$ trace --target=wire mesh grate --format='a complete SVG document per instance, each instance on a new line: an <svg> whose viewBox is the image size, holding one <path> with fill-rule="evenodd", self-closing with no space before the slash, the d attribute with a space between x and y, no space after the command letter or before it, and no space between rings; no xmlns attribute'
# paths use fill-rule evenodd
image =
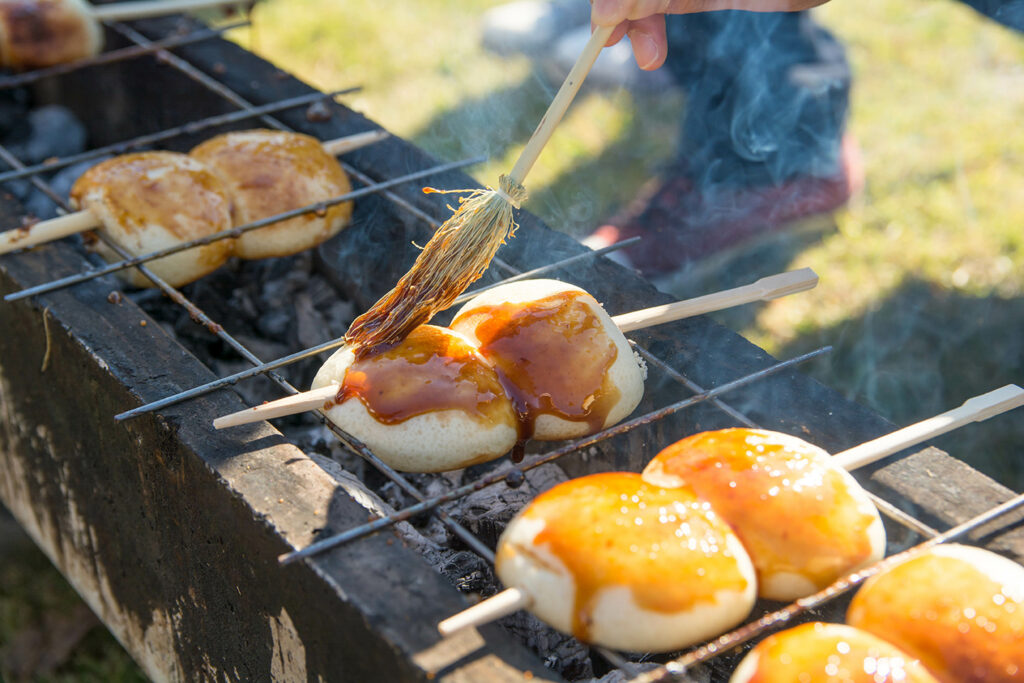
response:
<svg viewBox="0 0 1024 683"><path fill-rule="evenodd" d="M484 476L438 495L428 496L375 455L369 448L328 421L327 425L348 450L361 457L418 503L287 555L283 561L290 562L333 548L429 511L479 556L493 564L494 554L483 541L447 513L441 505L485 487L505 483L531 469L698 404L711 406L732 422L757 428L757 422L726 401L724 396L766 376L821 355L827 348L801 356L708 389L689 378L644 346L632 340L638 354L690 394L682 400L548 452L528 457L523 463ZM321 93L264 105L253 104L192 63L170 52L170 48L217 37L225 28L152 41L127 23L108 22L108 26L134 45L113 55L89 60L86 67L150 54L157 58L156 63L178 71L236 108L232 113L201 120L35 167L22 163L8 150L0 146L0 158L12 169L0 174L0 182L16 178L26 178L66 212L70 207L39 175L44 172L109 153L117 153L223 124L256 118L276 130L292 130L270 114L346 92ZM201 240L134 258L111 240L105 240L123 261L8 295L8 301L33 296L130 267L137 267L194 319L252 364L251 368L116 416L121 421L229 386L258 375L267 375L288 395L299 391L274 370L341 346L341 340L333 340L266 363L184 295L147 269L144 262L203 243ZM863 581L871 570L849 577L822 592L755 620L652 671L639 671L629 656L598 647L599 653L628 679L655 681L682 678L693 665L706 662L813 607L833 599ZM373 192L434 229L444 220L432 216L388 189L396 184L479 161L473 160L440 166L399 178L375 179L343 160L342 168L364 185L338 202ZM889 518L932 543L944 542L1023 504L1021 496L993 509L987 515L941 533L886 500L875 495L876 506ZM525 272L498 258L494 265L508 276L493 286L577 264L601 254L604 250L572 257ZM46 70L0 81L0 88L20 85L76 68L72 66L56 71ZM320 203L219 235L222 239L242 230L255 229L287 217L324 208Z"/></svg>

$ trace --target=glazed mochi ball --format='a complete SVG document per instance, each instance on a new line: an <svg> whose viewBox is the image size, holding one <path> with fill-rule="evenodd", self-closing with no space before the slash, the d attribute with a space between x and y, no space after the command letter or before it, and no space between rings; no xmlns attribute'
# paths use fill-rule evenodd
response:
<svg viewBox="0 0 1024 683"><path fill-rule="evenodd" d="M589 643L630 651L672 651L717 635L743 620L752 609L757 588L752 565L738 538L691 489L682 488L665 489L648 483L635 473L601 473L565 482L540 495L511 521L500 538L496 556L496 572L506 586L521 588L532 600L531 611L553 627Z"/></svg>
<svg viewBox="0 0 1024 683"><path fill-rule="evenodd" d="M313 389L333 384L339 386L336 398L324 407L327 418L366 445L380 458L397 470L409 472L435 472L457 469L498 458L512 449L518 438L516 416L494 370L473 344L460 335L446 328L424 325L417 328L400 344L384 352L358 358L350 347L342 347L322 366L311 384Z"/></svg>
<svg viewBox="0 0 1024 683"><path fill-rule="evenodd" d="M336 159L325 151L320 142L311 136L283 131L257 129L219 135L195 147L189 154L207 165L221 180L233 198L233 217L236 225L242 225L339 196L352 190L348 177ZM311 212L247 232L238 237L235 249L238 256L247 260L294 254L320 244L340 231L348 224L352 211L352 201L334 205L321 212Z"/></svg>
<svg viewBox="0 0 1024 683"><path fill-rule="evenodd" d="M951 544L934 546L867 580L852 600L847 615L847 622L888 641L917 658L943 683L974 683L1024 680L1024 567L1009 559L986 550L970 546Z"/></svg>
<svg viewBox="0 0 1024 683"><path fill-rule="evenodd" d="M89 5L81 0L0 0L0 66L13 69L32 69L52 66L96 55L102 50L103 38L102 28L92 15Z"/></svg>
<svg viewBox="0 0 1024 683"><path fill-rule="evenodd" d="M100 222L103 230L117 243L133 255L140 255L231 229L231 200L221 182L202 164L186 155L170 152L154 151L122 155L102 162L86 171L71 188L71 202L76 208L89 210ZM180 286L206 275L221 266L232 254L234 239L223 239L151 261L146 265L172 286ZM120 260L116 253L93 236L85 244L109 261ZM137 287L149 287L153 284L135 268L120 272L121 276Z"/></svg>
<svg viewBox="0 0 1024 683"><path fill-rule="evenodd" d="M832 463L829 453L793 436L764 430L739 428L697 433L662 450L643 470L645 480L664 486L683 485L691 487L734 529L749 553L757 571L760 597L787 602L813 593L845 575L884 557L886 534L877 510L864 490L848 472Z"/></svg>
<svg viewBox="0 0 1024 683"><path fill-rule="evenodd" d="M891 644L869 633L851 626L818 622L801 625L775 634L762 641L745 656L730 679L730 683L905 683L939 683L919 661Z"/></svg>
<svg viewBox="0 0 1024 683"><path fill-rule="evenodd" d="M583 436L613 425L628 416L638 405L643 393L644 369L620 331L598 302L581 288L554 280L536 279L505 284L482 293L465 304L456 315L450 327L473 341L498 372L523 424L523 437L541 440L558 440Z"/></svg>

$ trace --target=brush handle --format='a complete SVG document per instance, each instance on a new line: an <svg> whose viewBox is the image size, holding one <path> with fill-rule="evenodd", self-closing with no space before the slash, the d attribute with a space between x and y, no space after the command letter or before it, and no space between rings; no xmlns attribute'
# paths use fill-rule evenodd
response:
<svg viewBox="0 0 1024 683"><path fill-rule="evenodd" d="M799 270L779 274L762 278L751 284L691 299L614 316L612 320L623 333L757 301L769 300L814 288L818 282L818 277L812 269L804 268Z"/></svg>
<svg viewBox="0 0 1024 683"><path fill-rule="evenodd" d="M521 186L536 161L540 153L564 115L605 44L610 37L614 27L599 26L595 29L580 56L576 61L534 132L526 144L517 161L509 174L509 178Z"/></svg>
<svg viewBox="0 0 1024 683"><path fill-rule="evenodd" d="M243 4L244 0L140 0L101 5L92 7L91 13L94 18L100 21L110 20L115 21L122 21L189 12L214 7Z"/></svg>
<svg viewBox="0 0 1024 683"><path fill-rule="evenodd" d="M959 407L834 455L833 462L844 469L850 470L867 465L910 446L953 430L971 422L982 421L1011 409L1024 405L1024 388L1011 384L967 400Z"/></svg>
<svg viewBox="0 0 1024 683"><path fill-rule="evenodd" d="M100 220L89 210L87 209L36 223L28 227L9 230L0 233L0 254L49 242L77 233L100 227Z"/></svg>

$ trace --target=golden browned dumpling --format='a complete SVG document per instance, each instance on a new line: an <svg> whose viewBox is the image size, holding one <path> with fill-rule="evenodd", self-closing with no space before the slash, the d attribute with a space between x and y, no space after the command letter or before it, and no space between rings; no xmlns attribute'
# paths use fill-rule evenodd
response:
<svg viewBox="0 0 1024 683"><path fill-rule="evenodd" d="M747 654L730 679L731 683L939 683L917 659L885 641L859 629L845 625L818 622L798 626L768 637Z"/></svg>
<svg viewBox="0 0 1024 683"><path fill-rule="evenodd" d="M349 192L351 188L348 178L336 159L327 153L315 138L297 133L267 130L251 130L229 133L215 137L195 147L190 154L209 166L231 192L235 224L240 225L333 198ZM289 255L312 247L330 238L346 226L352 211L352 202L344 202L319 213L309 213L245 233L237 239L236 253L240 258L253 259Z"/></svg>
<svg viewBox="0 0 1024 683"><path fill-rule="evenodd" d="M336 399L324 408L327 418L363 442L383 460L399 471L428 472L452 470L495 459L512 449L518 437L516 416L494 370L469 341L449 329L423 324L414 330L398 345L386 351L363 358L357 358L350 347L344 347L330 357L313 379L312 389L335 384L339 388Z"/></svg>
<svg viewBox="0 0 1024 683"><path fill-rule="evenodd" d="M643 392L644 370L622 333L594 297L579 287L551 279L532 279L507 284L485 291L465 304L450 326L478 344L481 352L497 369L522 421L523 437L544 440L566 439L590 434L615 424L629 415L640 402Z"/></svg>
<svg viewBox="0 0 1024 683"><path fill-rule="evenodd" d="M865 491L848 472L833 464L829 453L794 436L765 430L736 428L699 433L672 444L657 455L644 470L644 479L664 486L683 485L691 487L732 526L749 553L757 571L760 596L776 600L792 600L818 591L849 572L882 558L885 547L885 533L879 514Z"/></svg>
<svg viewBox="0 0 1024 683"><path fill-rule="evenodd" d="M751 562L738 539L714 511L689 488L664 488L646 483L637 473L600 473L562 483L539 496L510 522L499 541L495 568L504 585L520 589L532 599L530 610L552 626L587 642L618 649L644 652L675 650L717 635L745 619L755 602L756 582Z"/></svg>
<svg viewBox="0 0 1024 683"><path fill-rule="evenodd" d="M847 612L847 622L890 642L921 661L942 683L998 683L1024 680L1024 567L1009 559L980 548L951 544L932 547L869 579L854 597Z"/></svg>
<svg viewBox="0 0 1024 683"><path fill-rule="evenodd" d="M183 154L158 151L123 155L100 163L83 174L71 189L71 201L77 208L90 210L113 240L134 255L141 255L232 228L229 196L218 178L199 162ZM185 284L205 275L222 265L232 252L233 240L224 239L158 259L147 264L154 272L173 286ZM150 281L135 269L121 271L131 284L141 287L153 286ZM108 260L119 259L103 242L94 239L86 243Z"/></svg>
<svg viewBox="0 0 1024 683"><path fill-rule="evenodd" d="M45 67L68 62L94 55L100 51L103 37L101 28L91 14L88 5L80 0L0 0L0 66L16 69L28 69Z"/></svg>

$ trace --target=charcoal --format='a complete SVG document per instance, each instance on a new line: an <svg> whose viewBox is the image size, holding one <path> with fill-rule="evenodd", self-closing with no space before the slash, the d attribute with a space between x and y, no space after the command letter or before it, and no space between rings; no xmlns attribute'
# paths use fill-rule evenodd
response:
<svg viewBox="0 0 1024 683"><path fill-rule="evenodd" d="M28 117L30 96L27 90L22 88L0 90L0 140L7 142L26 138L29 133Z"/></svg>
<svg viewBox="0 0 1024 683"><path fill-rule="evenodd" d="M46 181L58 197L65 199L69 197L73 185L84 172L93 166L110 157L106 156L98 159L85 161L66 167L49 177ZM30 192L25 200L26 209L36 217L43 220L58 216L56 204L51 197L36 189L32 188L31 184L26 182L26 187Z"/></svg>
<svg viewBox="0 0 1024 683"><path fill-rule="evenodd" d="M439 571L451 581L461 592L478 594L494 586L494 576L490 564L474 553L465 551L457 551L450 554L447 558L439 567Z"/></svg>
<svg viewBox="0 0 1024 683"><path fill-rule="evenodd" d="M58 105L49 105L32 110L28 115L29 135L22 142L12 145L11 151L26 164L37 164L54 157L63 157L85 151L87 137L85 127L69 109Z"/></svg>
<svg viewBox="0 0 1024 683"><path fill-rule="evenodd" d="M542 655L545 666L569 680L592 678L594 674L589 649L574 638L552 628L529 613L521 611L503 618L499 622L504 628L520 640L528 647Z"/></svg>

